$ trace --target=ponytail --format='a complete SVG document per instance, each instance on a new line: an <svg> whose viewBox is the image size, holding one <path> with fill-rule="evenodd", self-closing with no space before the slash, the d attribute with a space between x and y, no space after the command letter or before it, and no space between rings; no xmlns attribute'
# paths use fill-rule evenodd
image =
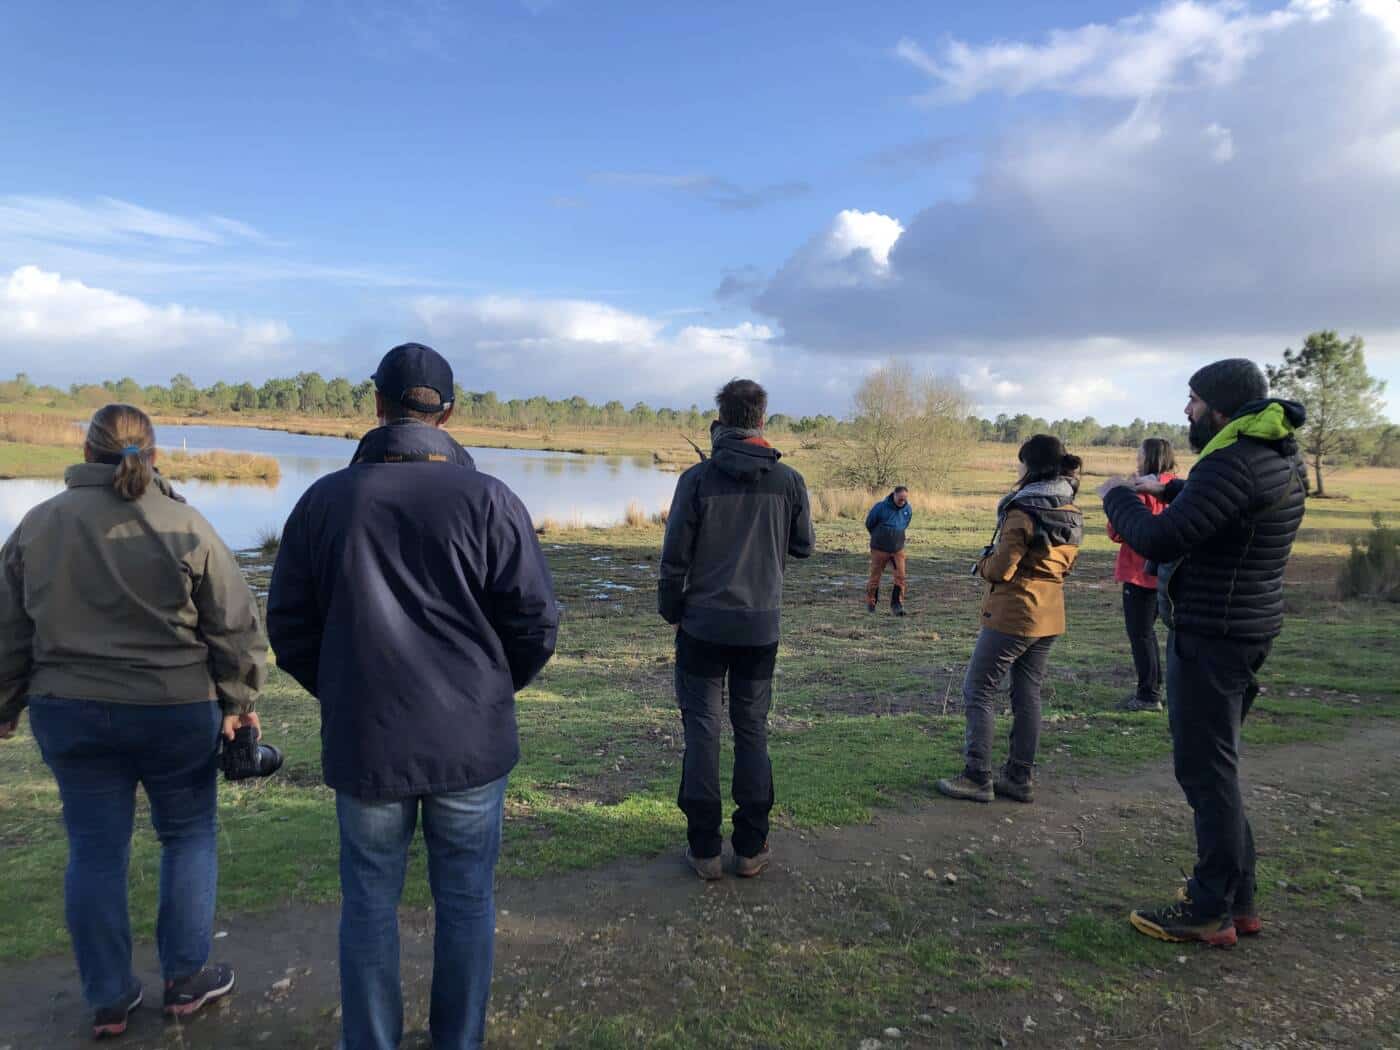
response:
<svg viewBox="0 0 1400 1050"><path fill-rule="evenodd" d="M130 405L108 404L95 413L89 426L86 444L93 461L114 465L113 489L122 500L133 501L144 495L154 481L155 434L150 419L144 412Z"/></svg>

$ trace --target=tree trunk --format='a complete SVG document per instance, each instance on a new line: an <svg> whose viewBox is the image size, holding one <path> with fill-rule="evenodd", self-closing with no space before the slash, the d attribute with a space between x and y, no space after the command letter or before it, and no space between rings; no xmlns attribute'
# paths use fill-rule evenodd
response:
<svg viewBox="0 0 1400 1050"><path fill-rule="evenodd" d="M1314 469L1316 481L1316 490L1315 495L1320 497L1325 496L1322 467L1322 458L1320 454L1314 457Z"/></svg>

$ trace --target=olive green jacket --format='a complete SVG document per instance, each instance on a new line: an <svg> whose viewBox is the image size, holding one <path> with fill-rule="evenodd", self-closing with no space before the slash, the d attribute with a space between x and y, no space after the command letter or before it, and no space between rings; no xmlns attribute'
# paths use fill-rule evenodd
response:
<svg viewBox="0 0 1400 1050"><path fill-rule="evenodd" d="M255 600L232 554L202 515L179 499L161 478L138 500L126 502L112 490L113 466L86 462L67 469L65 491L30 510L0 551L0 723L14 720L30 695L145 704L172 704L217 699L226 714L250 712L265 681L267 648Z"/></svg>

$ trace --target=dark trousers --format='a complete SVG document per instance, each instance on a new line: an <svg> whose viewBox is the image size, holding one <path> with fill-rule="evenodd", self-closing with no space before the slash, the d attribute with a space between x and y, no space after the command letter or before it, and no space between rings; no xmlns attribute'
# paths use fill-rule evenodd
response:
<svg viewBox="0 0 1400 1050"><path fill-rule="evenodd" d="M1155 628L1158 615L1157 593L1155 589L1144 588L1125 581L1122 598L1125 624L1137 675L1137 699L1154 702L1160 700L1163 681L1162 663Z"/></svg>
<svg viewBox="0 0 1400 1050"><path fill-rule="evenodd" d="M736 855L751 857L760 852L767 839L774 796L772 773L767 747L767 719L770 707L777 643L765 646L737 646L710 644L681 631L677 633L675 685L684 728L685 748L678 804L687 817L689 846L693 855L703 858L718 856L722 849L720 767L721 710L727 678L729 695L729 717L735 735L732 795L736 808L733 815L733 844Z"/></svg>
<svg viewBox="0 0 1400 1050"><path fill-rule="evenodd" d="M1010 735L1009 764L1017 775L1028 777L1034 765L1041 722L1041 692L1048 665L1048 657L1057 636L1033 638L1005 634L985 627L980 632L964 679L963 694L966 721L965 756L966 771L984 784L990 771L995 723L995 702L1008 671L1011 676L1011 704L1013 721Z"/></svg>
<svg viewBox="0 0 1400 1050"><path fill-rule="evenodd" d="M1198 859L1188 889L1192 900L1209 914L1223 914L1228 908L1241 913L1252 908L1255 888L1255 846L1239 787L1238 768L1241 726L1259 690L1256 675L1269 653L1271 643L1249 643L1172 631L1168 635L1167 692L1175 774L1194 815Z"/></svg>

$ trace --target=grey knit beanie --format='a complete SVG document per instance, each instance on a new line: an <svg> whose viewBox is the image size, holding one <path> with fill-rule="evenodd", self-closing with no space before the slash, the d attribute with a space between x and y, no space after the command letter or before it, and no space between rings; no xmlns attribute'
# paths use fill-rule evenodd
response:
<svg viewBox="0 0 1400 1050"><path fill-rule="evenodd" d="M1251 360L1235 358L1217 361L1198 370L1189 381L1190 388L1213 409L1231 418L1244 404L1268 397L1269 389L1267 379L1259 367Z"/></svg>

